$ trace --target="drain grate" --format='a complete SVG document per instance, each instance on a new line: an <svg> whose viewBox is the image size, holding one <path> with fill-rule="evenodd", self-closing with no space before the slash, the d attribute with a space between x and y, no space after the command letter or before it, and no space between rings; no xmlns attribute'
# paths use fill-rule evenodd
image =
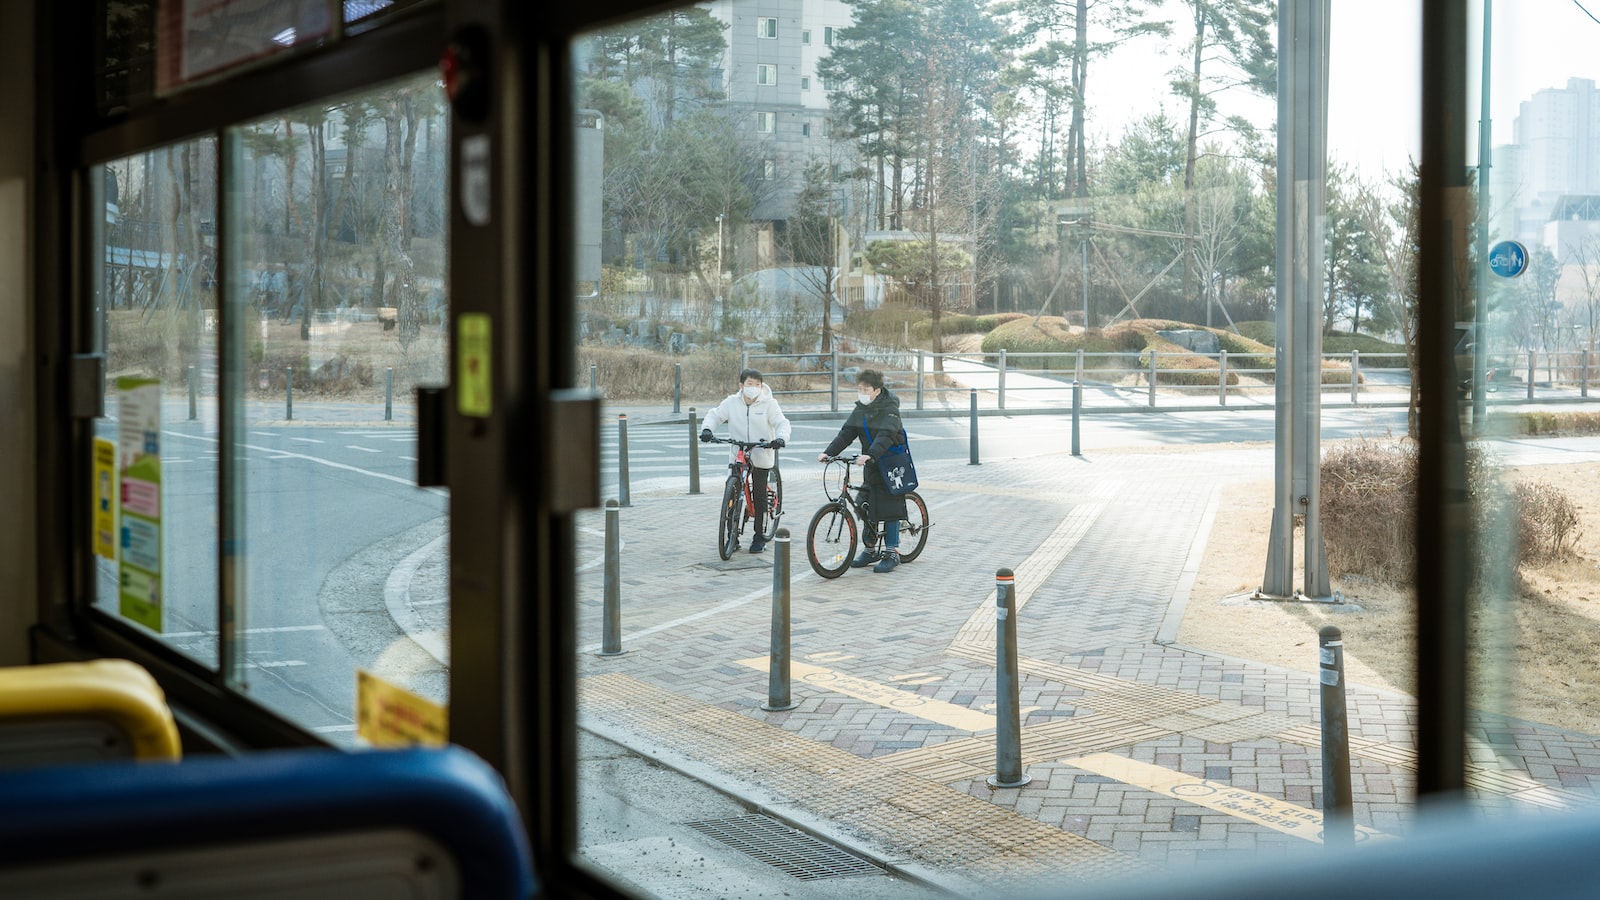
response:
<svg viewBox="0 0 1600 900"><path fill-rule="evenodd" d="M872 863L790 827L770 817L758 813L728 818L682 823L687 826L802 880L809 880L879 874L884 871Z"/></svg>

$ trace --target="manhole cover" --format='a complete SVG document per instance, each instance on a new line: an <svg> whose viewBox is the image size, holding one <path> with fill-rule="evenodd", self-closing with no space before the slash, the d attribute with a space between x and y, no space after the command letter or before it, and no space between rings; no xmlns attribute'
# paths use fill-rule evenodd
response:
<svg viewBox="0 0 1600 900"><path fill-rule="evenodd" d="M764 815L752 814L735 817L684 823L684 825L803 880L882 874L883 870L876 865Z"/></svg>

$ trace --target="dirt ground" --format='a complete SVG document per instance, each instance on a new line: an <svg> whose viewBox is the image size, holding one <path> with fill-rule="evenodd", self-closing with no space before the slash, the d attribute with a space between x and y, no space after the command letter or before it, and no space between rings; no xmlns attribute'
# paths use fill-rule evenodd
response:
<svg viewBox="0 0 1600 900"><path fill-rule="evenodd" d="M1271 479L1225 489L1179 634L1178 644L1310 673L1318 669L1318 629L1329 623L1339 628L1344 642L1346 674L1352 684L1414 694L1415 608L1410 592L1351 576L1332 578L1332 587L1343 604L1252 600L1263 579L1272 508ZM1600 731L1600 680L1593 675L1600 639L1600 463L1506 469L1507 479L1533 479L1557 486L1580 508L1579 558L1523 570L1507 596L1480 604L1471 614L1469 653L1474 707L1585 733ZM1297 558L1303 546L1298 535L1294 546Z"/></svg>

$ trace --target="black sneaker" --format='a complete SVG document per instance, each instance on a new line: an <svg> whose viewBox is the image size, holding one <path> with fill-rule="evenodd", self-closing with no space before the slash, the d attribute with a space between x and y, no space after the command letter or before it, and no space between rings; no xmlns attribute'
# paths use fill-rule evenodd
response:
<svg viewBox="0 0 1600 900"><path fill-rule="evenodd" d="M874 573L883 573L890 572L900 564L899 553L894 550L890 550L885 553L881 559L873 568Z"/></svg>
<svg viewBox="0 0 1600 900"><path fill-rule="evenodd" d="M851 568L860 568L872 565L882 558L878 551L869 548L862 551L851 564Z"/></svg>
<svg viewBox="0 0 1600 900"><path fill-rule="evenodd" d="M752 541L748 552L753 554L763 552L767 543L761 536L756 536Z"/></svg>

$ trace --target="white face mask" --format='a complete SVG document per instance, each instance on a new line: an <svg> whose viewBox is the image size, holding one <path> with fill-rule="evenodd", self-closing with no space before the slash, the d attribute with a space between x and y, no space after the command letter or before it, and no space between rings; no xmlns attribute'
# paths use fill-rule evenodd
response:
<svg viewBox="0 0 1600 900"><path fill-rule="evenodd" d="M874 398L872 394L864 391L858 393L858 401L863 405L868 405L872 402Z"/></svg>
<svg viewBox="0 0 1600 900"><path fill-rule="evenodd" d="M757 399L760 395L762 389L758 386L745 386L742 390L743 395L747 398L752 400Z"/></svg>

